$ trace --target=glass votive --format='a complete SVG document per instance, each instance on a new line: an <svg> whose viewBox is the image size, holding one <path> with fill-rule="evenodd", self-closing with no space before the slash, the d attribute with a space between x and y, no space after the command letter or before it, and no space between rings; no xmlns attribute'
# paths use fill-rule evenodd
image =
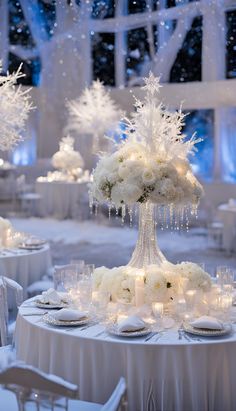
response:
<svg viewBox="0 0 236 411"><path fill-rule="evenodd" d="M230 309L232 305L232 296L227 294L222 294L219 299L220 308L224 311L226 311Z"/></svg>
<svg viewBox="0 0 236 411"><path fill-rule="evenodd" d="M160 302L153 302L152 305L152 311L155 318L161 318L163 316L164 310L164 304Z"/></svg>
<svg viewBox="0 0 236 411"><path fill-rule="evenodd" d="M176 305L175 310L176 308L176 314L180 317L182 318L184 313L186 312L186 302L184 298L181 298L176 301Z"/></svg>
<svg viewBox="0 0 236 411"><path fill-rule="evenodd" d="M186 304L189 309L191 309L195 306L196 300L196 294L197 296L196 290L187 290L185 293L185 298Z"/></svg>

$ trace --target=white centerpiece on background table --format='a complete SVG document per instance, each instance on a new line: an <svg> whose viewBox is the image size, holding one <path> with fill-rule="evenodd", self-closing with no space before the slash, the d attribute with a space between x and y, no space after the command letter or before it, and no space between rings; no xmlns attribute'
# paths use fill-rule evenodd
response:
<svg viewBox="0 0 236 411"><path fill-rule="evenodd" d="M159 100L160 81L150 73L149 78L145 78L145 84L143 88L146 93L143 102L135 98L135 111L131 119L125 118L127 139L119 144L115 144L115 150L111 153L102 155L94 171L90 194L91 198L91 205L101 202L108 202L110 208L122 209L122 217L125 218L126 212L132 218L133 209L138 206L139 210L139 231L138 240L131 259L127 266L110 269L103 267L96 268L94 275L94 286L97 291L109 291L114 301L122 299L133 304L151 303L155 301L168 302L173 301L183 292L183 288L204 292L211 289L211 278L201 267L196 264L188 262L175 265L167 261L157 244L156 235L156 223L158 219L175 229L179 229L188 224L190 214L196 214L198 204L203 192L203 188L192 172L188 157L196 151L195 144L200 140L193 137L188 141L182 131L185 115L180 111L168 111Z"/></svg>
<svg viewBox="0 0 236 411"><path fill-rule="evenodd" d="M39 177L36 181L46 181L50 182L54 181L75 182L88 182L90 179L89 170L83 170L84 165L84 161L80 153L74 149L74 138L68 135L68 136L62 138L59 144L59 150L52 157L51 161L53 166L57 171L49 172L46 177Z"/></svg>

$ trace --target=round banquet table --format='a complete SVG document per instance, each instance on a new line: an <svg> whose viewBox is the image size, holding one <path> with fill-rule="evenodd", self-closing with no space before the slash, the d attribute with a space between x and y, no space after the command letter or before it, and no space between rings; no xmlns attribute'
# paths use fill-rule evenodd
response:
<svg viewBox="0 0 236 411"><path fill-rule="evenodd" d="M231 411L236 409L236 392L235 388L236 366L236 337L234 333L225 337L196 339L179 332L177 328L155 335L145 342L146 337L138 338L124 338L114 337L106 333L103 325L96 324L87 328L63 328L50 326L44 323L39 309L34 308L29 301L21 305L17 318L15 340L18 359L37 367L46 372L55 374L79 385L80 399L102 403L106 401L121 375L127 379L129 411L145 411L149 410L158 411Z"/></svg>
<svg viewBox="0 0 236 411"><path fill-rule="evenodd" d="M23 287L24 297L25 299L27 296L26 290L28 286L34 282L39 280L43 275L47 274L48 269L52 266L51 259L50 248L48 244L45 244L41 249L37 250L9 249L5 250L0 253L0 274L8 277L16 281ZM12 308L14 304L14 300L10 294L9 306Z"/></svg>
<svg viewBox="0 0 236 411"><path fill-rule="evenodd" d="M218 207L218 215L221 220L223 223L223 245L224 249L229 250L227 251L236 250L236 205L234 206L230 206L227 204L223 204Z"/></svg>
<svg viewBox="0 0 236 411"><path fill-rule="evenodd" d="M88 192L87 183L69 182L46 182L37 181L35 187L36 192L42 197L38 206L38 214L42 217L53 216L59 219L73 218L80 217L80 215L83 211L82 208L85 207L87 214L89 213L88 200Z"/></svg>

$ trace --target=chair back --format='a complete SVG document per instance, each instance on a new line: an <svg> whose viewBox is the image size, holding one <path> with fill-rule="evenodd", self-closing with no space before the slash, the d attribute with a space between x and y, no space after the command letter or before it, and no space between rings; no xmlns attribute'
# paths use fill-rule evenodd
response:
<svg viewBox="0 0 236 411"><path fill-rule="evenodd" d="M3 278L3 282L6 288L12 289L15 295L15 299L17 307L18 307L22 304L23 300L23 289L21 285L14 280L10 278L4 276Z"/></svg>
<svg viewBox="0 0 236 411"><path fill-rule="evenodd" d="M24 411L27 404L30 403L34 403L36 408L38 411L46 409L49 410L56 410L57 408L68 410L68 398L76 398L78 395L78 388L77 386L66 381L59 377L52 375L48 375L31 366L19 363L15 363L4 370L0 372L0 384L4 386L4 388L10 390L16 395L19 411Z"/></svg>
<svg viewBox="0 0 236 411"><path fill-rule="evenodd" d="M126 388L126 382L125 380L122 376L108 401L105 403L101 409L101 411L123 411L127 409Z"/></svg>
<svg viewBox="0 0 236 411"><path fill-rule="evenodd" d="M22 303L23 299L23 288L15 281L11 279L4 276L0 277L0 330L1 344L2 346L7 345L8 341L8 318L9 320L8 310L7 289L12 289L15 295L15 298L17 306L18 306Z"/></svg>
<svg viewBox="0 0 236 411"><path fill-rule="evenodd" d="M8 326L7 328L8 320L8 313L7 300L6 291L5 287L1 278L0 279L0 337L1 345L3 346L7 345L8 331Z"/></svg>

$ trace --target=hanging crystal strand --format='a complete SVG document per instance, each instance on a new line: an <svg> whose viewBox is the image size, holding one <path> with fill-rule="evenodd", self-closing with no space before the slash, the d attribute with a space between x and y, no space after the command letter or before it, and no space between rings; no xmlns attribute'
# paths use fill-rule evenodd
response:
<svg viewBox="0 0 236 411"><path fill-rule="evenodd" d="M189 220L188 216L189 212L188 207L186 206L185 210L185 214L186 228L187 233L189 230Z"/></svg>
<svg viewBox="0 0 236 411"><path fill-rule="evenodd" d="M132 227L133 217L133 209L131 205L128 209L129 219L130 227Z"/></svg>
<svg viewBox="0 0 236 411"><path fill-rule="evenodd" d="M118 219L119 210L117 206L115 209L115 213L116 217L114 218Z"/></svg>
<svg viewBox="0 0 236 411"><path fill-rule="evenodd" d="M161 265L166 259L160 250L157 244L156 233L156 229L154 213L155 207L152 203L147 202L139 205L139 230L137 243L131 259L128 265L134 267L138 268L142 268L150 264Z"/></svg>
<svg viewBox="0 0 236 411"><path fill-rule="evenodd" d="M98 204L96 201L95 206L95 216L99 215L98 214Z"/></svg>
<svg viewBox="0 0 236 411"><path fill-rule="evenodd" d="M171 203L169 207L169 215L170 217L169 216L170 220L170 229L173 230L173 204Z"/></svg>
<svg viewBox="0 0 236 411"><path fill-rule="evenodd" d="M126 213L126 206L124 205L122 205L121 210L122 222L122 226L124 224Z"/></svg>
<svg viewBox="0 0 236 411"><path fill-rule="evenodd" d="M109 221L111 217L111 212L112 206L110 203L108 206L108 211Z"/></svg>
<svg viewBox="0 0 236 411"><path fill-rule="evenodd" d="M183 230L184 228L184 207L182 206L181 205L179 210L180 216L180 229Z"/></svg>

